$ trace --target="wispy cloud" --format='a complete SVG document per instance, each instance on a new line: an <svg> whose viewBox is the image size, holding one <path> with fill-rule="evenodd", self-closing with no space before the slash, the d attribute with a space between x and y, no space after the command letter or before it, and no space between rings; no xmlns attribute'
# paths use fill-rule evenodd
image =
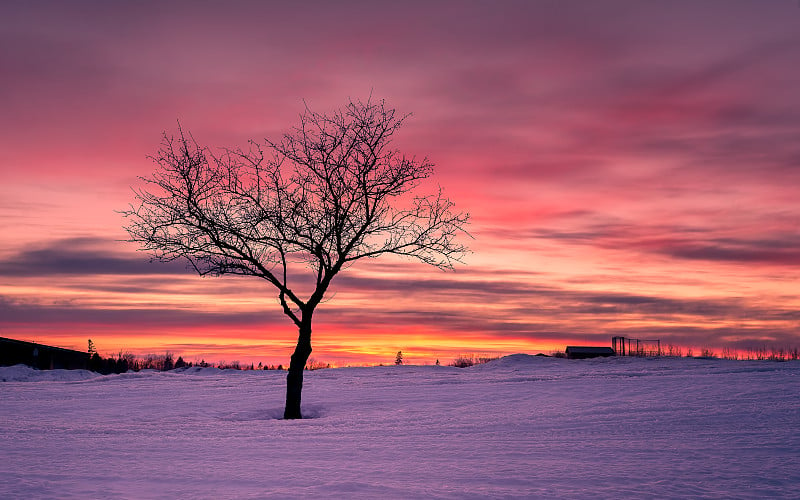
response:
<svg viewBox="0 0 800 500"><path fill-rule="evenodd" d="M169 262L148 262L145 254L140 255L109 251L108 247L113 243L98 237L80 237L47 241L30 248L23 249L14 254L0 258L0 277L56 277L62 275L94 275L113 274L117 275L176 274L188 274L186 263L177 261Z"/></svg>

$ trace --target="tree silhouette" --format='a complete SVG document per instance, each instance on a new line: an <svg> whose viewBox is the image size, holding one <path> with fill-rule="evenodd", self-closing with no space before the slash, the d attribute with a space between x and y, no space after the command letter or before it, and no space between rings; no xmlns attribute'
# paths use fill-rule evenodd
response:
<svg viewBox="0 0 800 500"><path fill-rule="evenodd" d="M395 110L372 100L351 102L327 116L305 109L296 125L278 141L250 142L246 149L221 149L219 155L200 145L179 127L177 137L164 134L161 148L153 158L158 168L150 177L142 178L146 187L135 190L137 203L122 213L128 218L129 241L136 242L158 260L186 259L199 275L244 275L262 278L275 288L283 312L299 330L298 341L289 365L285 413L287 419L300 418L303 369L311 353L312 317L336 275L357 260L391 254L410 257L442 269L449 269L464 256L467 248L456 240L468 221L468 214L454 211L454 204L443 196L441 189L433 194L413 196L411 192L434 173L431 161L406 156L391 147L392 138L407 117L398 115ZM298 291L311 280L306 295ZM305 281L297 270L305 270Z"/></svg>

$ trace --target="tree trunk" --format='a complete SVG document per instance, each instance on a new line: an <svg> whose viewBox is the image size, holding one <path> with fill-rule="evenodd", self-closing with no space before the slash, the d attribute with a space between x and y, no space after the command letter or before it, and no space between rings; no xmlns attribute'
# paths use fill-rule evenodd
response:
<svg viewBox="0 0 800 500"><path fill-rule="evenodd" d="M284 419L301 419L301 397L303 381L303 372L308 359L312 351L311 344L311 328L310 321L304 321L299 330L298 341L294 352L291 357L291 360L287 377L287 383L286 402L284 415Z"/></svg>

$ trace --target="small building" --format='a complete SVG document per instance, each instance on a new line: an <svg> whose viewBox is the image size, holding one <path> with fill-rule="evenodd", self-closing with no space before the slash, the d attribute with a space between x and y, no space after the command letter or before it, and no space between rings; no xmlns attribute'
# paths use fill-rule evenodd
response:
<svg viewBox="0 0 800 500"><path fill-rule="evenodd" d="M572 359L583 359L599 357L605 357L614 356L615 352L612 348L608 347L577 346L567 346L566 351L567 358Z"/></svg>
<svg viewBox="0 0 800 500"><path fill-rule="evenodd" d="M0 366L8 366L18 364L24 364L39 369L87 369L89 362L89 352L84 352L44 345L35 343L0 337Z"/></svg>

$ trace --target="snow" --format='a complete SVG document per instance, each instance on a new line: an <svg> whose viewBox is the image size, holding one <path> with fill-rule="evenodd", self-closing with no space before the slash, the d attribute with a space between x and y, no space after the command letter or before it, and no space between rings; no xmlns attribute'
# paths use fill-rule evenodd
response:
<svg viewBox="0 0 800 500"><path fill-rule="evenodd" d="M274 498L297 497L348 498L633 498L798 498L800 483L800 362L620 358L569 360L516 355L466 369L438 366L403 366L331 369L306 372L303 407L307 420L281 421L285 372L220 370L208 368L102 376L86 371L38 371L22 366L0 367L0 498Z"/></svg>

